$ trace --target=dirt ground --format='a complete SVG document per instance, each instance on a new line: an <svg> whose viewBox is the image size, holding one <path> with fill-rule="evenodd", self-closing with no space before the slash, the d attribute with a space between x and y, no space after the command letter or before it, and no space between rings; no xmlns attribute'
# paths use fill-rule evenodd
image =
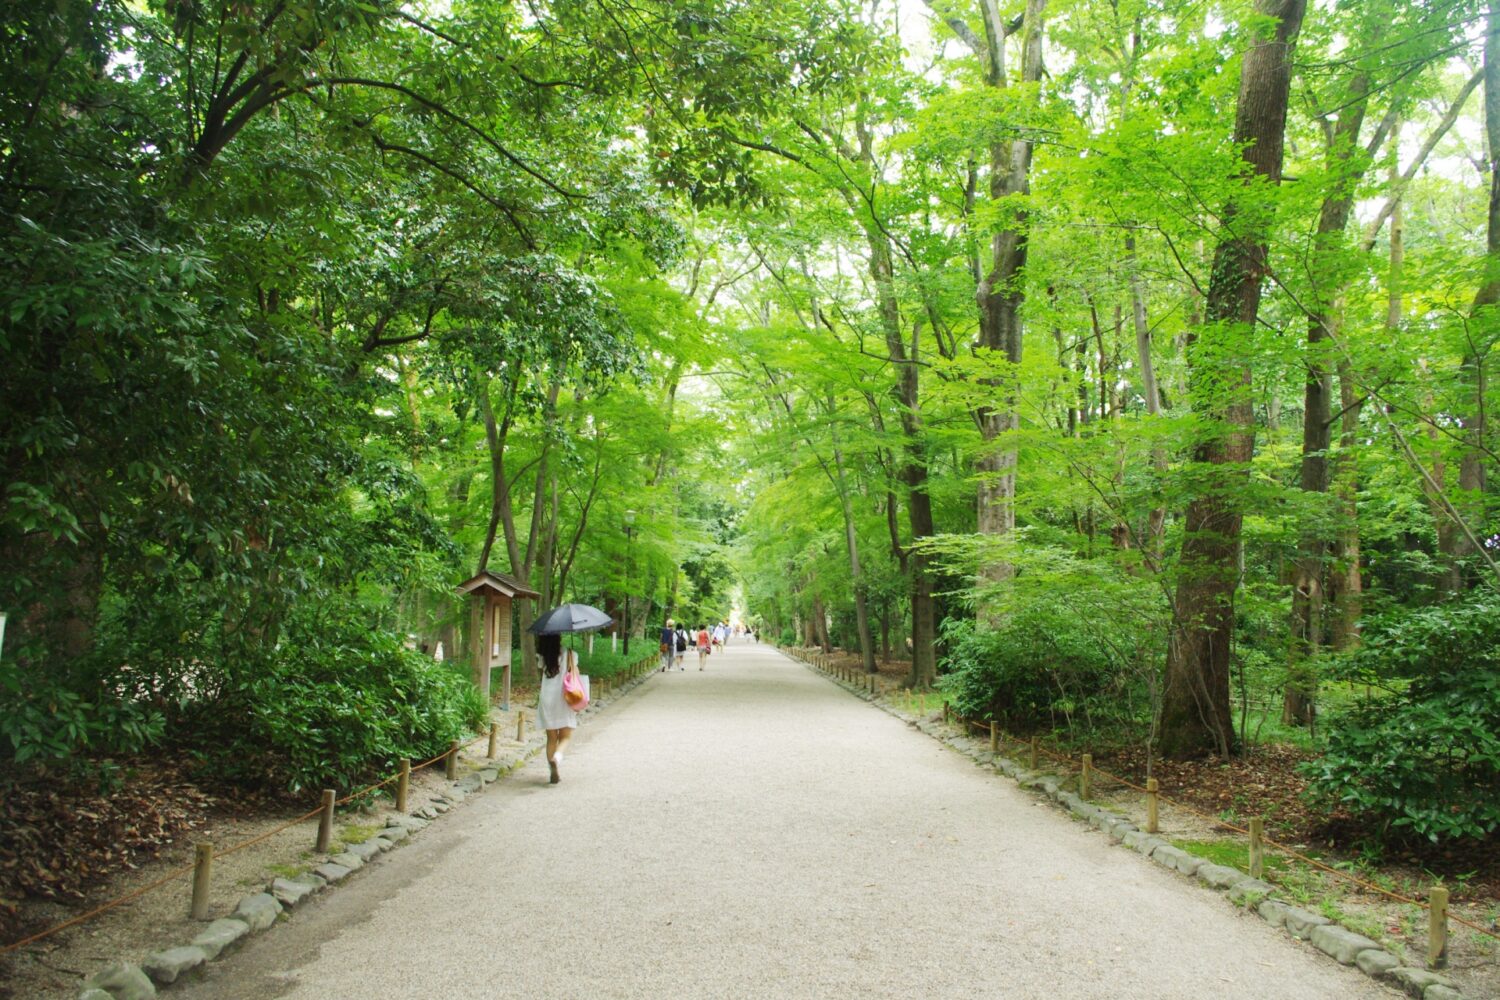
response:
<svg viewBox="0 0 1500 1000"><path fill-rule="evenodd" d="M84 923L0 957L0 999L69 1000L77 995L85 979L108 965L121 960L138 961L161 948L189 942L204 925L190 918L191 875L187 874ZM122 858L121 867L94 880L80 901L65 903L34 899L20 900L17 914L29 933L61 923L192 863L195 841L214 842L217 852L258 838L308 810L275 805L252 808L200 801L201 810L177 837L168 837L153 858L133 861ZM266 886L273 878L298 875L322 861L314 852L317 817L303 821L248 848L214 858L210 920L229 915L243 896ZM370 838L395 813L393 797L381 796L340 810L334 831L335 849ZM501 736L496 755L501 760L518 755L524 746L516 741L516 710L534 703L534 692L515 691L510 712L492 711ZM409 809L415 810L431 802L448 787L440 763L412 775ZM487 747L483 739L461 755L459 775L483 767ZM535 713L527 711L528 737Z"/></svg>

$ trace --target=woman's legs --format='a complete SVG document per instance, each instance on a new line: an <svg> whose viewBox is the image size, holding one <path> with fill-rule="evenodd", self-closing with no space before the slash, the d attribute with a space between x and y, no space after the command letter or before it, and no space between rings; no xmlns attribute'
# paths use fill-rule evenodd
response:
<svg viewBox="0 0 1500 1000"><path fill-rule="evenodd" d="M559 782L558 766L555 759L559 748L559 734L564 730L548 729L546 733L546 757L549 767L550 782L555 783Z"/></svg>
<svg viewBox="0 0 1500 1000"><path fill-rule="evenodd" d="M698 658L700 667L700 671L704 669L709 652L707 647L700 646L698 649Z"/></svg>

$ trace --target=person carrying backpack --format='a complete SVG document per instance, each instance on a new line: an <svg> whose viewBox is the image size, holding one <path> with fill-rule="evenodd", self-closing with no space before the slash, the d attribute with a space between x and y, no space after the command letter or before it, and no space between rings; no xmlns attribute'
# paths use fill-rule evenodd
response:
<svg viewBox="0 0 1500 1000"><path fill-rule="evenodd" d="M659 649L661 657L661 663L660 670L664 672L670 668L675 654L676 638L676 631L673 619L668 618L660 632L660 642Z"/></svg>
<svg viewBox="0 0 1500 1000"><path fill-rule="evenodd" d="M675 660L679 671L685 670L684 664L686 652L691 642L691 637L684 627L678 626L675 631Z"/></svg>

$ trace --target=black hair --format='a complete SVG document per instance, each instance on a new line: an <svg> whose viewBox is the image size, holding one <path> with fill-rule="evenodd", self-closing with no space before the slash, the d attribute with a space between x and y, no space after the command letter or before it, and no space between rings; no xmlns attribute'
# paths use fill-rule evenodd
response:
<svg viewBox="0 0 1500 1000"><path fill-rule="evenodd" d="M536 644L537 651L543 660L546 677L552 677L557 675L560 669L561 637L555 634L545 634L537 637Z"/></svg>

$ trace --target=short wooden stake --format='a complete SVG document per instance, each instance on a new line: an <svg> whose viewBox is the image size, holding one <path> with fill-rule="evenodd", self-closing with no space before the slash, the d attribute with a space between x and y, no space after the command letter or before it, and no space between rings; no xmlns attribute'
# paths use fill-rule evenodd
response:
<svg viewBox="0 0 1500 1000"><path fill-rule="evenodd" d="M524 742L525 736L526 717L524 711L519 711L517 715L516 738L516 742Z"/></svg>
<svg viewBox="0 0 1500 1000"><path fill-rule="evenodd" d="M487 753L487 759L494 759L497 755L498 727L498 723L492 722L489 733ZM451 779L452 774L448 775ZM450 763L450 771L452 766ZM456 746L455 740L454 746Z"/></svg>
<svg viewBox="0 0 1500 1000"><path fill-rule="evenodd" d="M1264 873L1264 845L1263 841L1264 827L1264 820L1260 817L1252 817L1249 821L1249 873L1252 878L1260 879Z"/></svg>
<svg viewBox="0 0 1500 1000"><path fill-rule="evenodd" d="M942 712L943 720L946 723L950 721L950 705L944 700Z"/></svg>
<svg viewBox="0 0 1500 1000"><path fill-rule="evenodd" d="M320 814L316 845L316 851L320 853L328 851L330 847L336 798L335 790L325 789L322 793L322 810Z"/></svg>
<svg viewBox="0 0 1500 1000"><path fill-rule="evenodd" d="M400 764L397 786L396 801L397 812L405 814L408 808L411 765L410 759L403 759Z"/></svg>
<svg viewBox="0 0 1500 1000"><path fill-rule="evenodd" d="M1093 766L1093 759L1091 754L1085 753L1082 757L1082 767L1080 775L1079 794L1081 799L1088 800L1091 794L1091 790Z"/></svg>
<svg viewBox="0 0 1500 1000"><path fill-rule="evenodd" d="M1150 777L1147 781L1147 811L1146 832L1153 834L1159 832L1158 792L1159 788L1158 780Z"/></svg>
<svg viewBox="0 0 1500 1000"><path fill-rule="evenodd" d="M989 724L989 739L991 752L998 752L999 747L998 736L999 731L996 722L992 720Z"/></svg>
<svg viewBox="0 0 1500 1000"><path fill-rule="evenodd" d="M1441 886L1435 886L1430 889L1429 898L1429 926L1427 958L1428 969L1446 968L1448 964L1447 954L1449 889Z"/></svg>
<svg viewBox="0 0 1500 1000"><path fill-rule="evenodd" d="M458 740L452 740L445 761L445 776L447 780L456 780L459 748L460 744ZM497 726L492 723L491 732L492 741L497 730Z"/></svg>
<svg viewBox="0 0 1500 1000"><path fill-rule="evenodd" d="M213 854L213 844L204 842L195 844L195 859L190 916L194 920L203 921L209 919L209 897L211 881Z"/></svg>
<svg viewBox="0 0 1500 1000"><path fill-rule="evenodd" d="M1030 742L1029 768L1034 771L1039 767L1039 736L1033 735Z"/></svg>

